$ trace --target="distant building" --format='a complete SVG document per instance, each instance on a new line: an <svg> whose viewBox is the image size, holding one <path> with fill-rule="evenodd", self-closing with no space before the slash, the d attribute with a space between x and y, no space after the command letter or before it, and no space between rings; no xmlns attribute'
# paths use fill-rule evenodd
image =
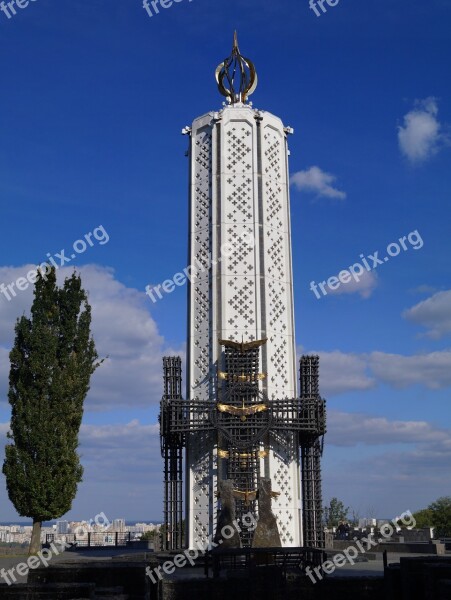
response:
<svg viewBox="0 0 451 600"><path fill-rule="evenodd" d="M113 522L112 531L117 532L125 532L125 519L114 519Z"/></svg>
<svg viewBox="0 0 451 600"><path fill-rule="evenodd" d="M56 533L59 534L65 534L69 533L69 525L68 521L57 521L56 526Z"/></svg>
<svg viewBox="0 0 451 600"><path fill-rule="evenodd" d="M359 519L358 526L359 529L364 529L370 527L375 527L377 523L376 519L372 518L362 518L364 519Z"/></svg>
<svg viewBox="0 0 451 600"><path fill-rule="evenodd" d="M152 531L159 528L161 526L152 523L146 524L148 523L136 523L134 527L135 528L129 527L129 531L133 531L137 533L144 533L150 531Z"/></svg>

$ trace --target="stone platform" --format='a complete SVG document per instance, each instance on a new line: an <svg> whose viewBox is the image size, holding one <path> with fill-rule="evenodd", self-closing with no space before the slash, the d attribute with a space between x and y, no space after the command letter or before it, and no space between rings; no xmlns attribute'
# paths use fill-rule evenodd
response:
<svg viewBox="0 0 451 600"><path fill-rule="evenodd" d="M381 557L366 563L347 564L330 575L315 583L308 577L296 570L282 569L277 564L246 564L244 569L223 568L216 579L211 568L205 575L205 563L200 560L198 568L180 568L153 584L146 574L146 567L154 569L172 557L168 554L138 553L104 555L105 551L99 552L100 556L81 556L77 558L71 553L59 557L47 568L41 568L31 572L27 582L8 586L4 584L0 585L0 599L43 600L51 599L70 600L227 600L237 598L248 600L451 600L451 554L445 557L429 556L402 556L390 555L388 567L384 570ZM9 566L0 559L0 566Z"/></svg>

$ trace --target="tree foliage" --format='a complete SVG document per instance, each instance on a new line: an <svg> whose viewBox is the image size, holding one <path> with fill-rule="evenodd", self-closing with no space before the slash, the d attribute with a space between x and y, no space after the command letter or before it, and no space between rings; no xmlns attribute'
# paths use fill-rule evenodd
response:
<svg viewBox="0 0 451 600"><path fill-rule="evenodd" d="M413 514L416 522L416 527L434 527L434 534L436 538L445 537L451 537L451 496L445 496L439 498L433 502L425 509L419 511Z"/></svg>
<svg viewBox="0 0 451 600"><path fill-rule="evenodd" d="M90 331L91 309L79 277L75 273L65 281L61 289L57 287L55 269L45 275L39 273L35 288L30 318L23 316L16 323L14 345L10 353L9 399L12 409L9 437L3 469L6 479L8 495L20 516L32 517L39 530L41 521L58 518L70 510L83 472L77 451L79 431L83 413L83 405L89 386L91 376L100 363Z"/></svg>
<svg viewBox="0 0 451 600"><path fill-rule="evenodd" d="M435 529L435 537L451 537L451 496L439 497L435 502L430 504L428 508L432 513L432 523Z"/></svg>
<svg viewBox="0 0 451 600"><path fill-rule="evenodd" d="M427 509L423 509L413 514L416 524L415 527L418 528L433 527L433 514L431 510Z"/></svg>
<svg viewBox="0 0 451 600"><path fill-rule="evenodd" d="M334 496L330 501L329 505L324 507L324 516L325 524L329 527L336 527L341 521L345 521L348 519L349 507L345 507L344 503Z"/></svg>

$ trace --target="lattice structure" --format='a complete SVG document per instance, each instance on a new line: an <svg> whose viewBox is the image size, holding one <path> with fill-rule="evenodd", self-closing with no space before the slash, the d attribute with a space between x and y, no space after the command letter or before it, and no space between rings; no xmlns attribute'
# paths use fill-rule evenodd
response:
<svg viewBox="0 0 451 600"><path fill-rule="evenodd" d="M257 517L256 492L261 474L260 464L263 458L267 470L270 451L286 458L272 475L273 482L279 493L279 510L289 512L292 502L289 480L289 467L293 460L289 453L293 451L292 440L297 439L296 453L302 451L304 545L311 547L324 547L321 523L322 510L320 461L322 452L322 437L325 432L325 402L318 394L318 357L303 356L300 364L301 398L271 400L258 387L263 375L258 372L259 360L259 347L242 350L226 346L223 358L226 371L219 371L218 378L224 385L218 387L217 401L184 401L179 395L179 371L180 359L164 359L166 389L161 406L161 430L163 454L170 460L172 449L177 457L187 435L195 435L205 439L218 439L219 477L232 480L237 494L237 518L250 511ZM173 518L180 518L178 499L173 503L171 472L166 466L165 475L169 492L165 502L165 517L168 531L175 528ZM240 535L244 548L252 544L252 533L244 528ZM209 481L205 478L196 480L198 493L207 493ZM281 535L291 536L287 525L282 521L279 525ZM200 519L195 523L200 532L208 533ZM167 549L175 549L179 547L174 545ZM178 537L170 540L175 543Z"/></svg>
<svg viewBox="0 0 451 600"><path fill-rule="evenodd" d="M249 499L245 497L247 493L258 489L260 476L259 467L260 434L257 421L257 428L252 427L248 416L241 418L240 425L246 424L246 428L236 428L237 418L230 414L226 427L230 434L228 439L223 435L225 451L226 471L226 477L234 482L236 490L244 494L244 499L237 497L236 502L236 516L239 521L242 516L250 511L255 515L257 510L255 498ZM239 409L243 406L256 406L260 402L258 381L259 371L259 348L252 348L244 352L226 346L224 352L225 372L227 377L221 401ZM252 539L252 532L244 527L240 533L241 540L244 547L250 547ZM256 443L249 444L249 435L257 437ZM235 444L230 440L237 440L241 443ZM254 420L258 421L258 415Z"/></svg>
<svg viewBox="0 0 451 600"><path fill-rule="evenodd" d="M316 436L307 436L301 445L302 480L303 500L303 518L304 544L309 547L324 548L324 533L322 521L321 459L323 448L323 439ZM301 399L311 398L312 406L311 410L325 420L324 404L319 394L319 356L302 356L300 360L300 383Z"/></svg>
<svg viewBox="0 0 451 600"><path fill-rule="evenodd" d="M182 399L181 384L182 386L181 363L180 357L163 357L163 368L164 393L161 405L160 416L161 448L162 456L164 460L164 526L162 544L164 550L183 547L185 544L182 525L183 519L183 449L186 443L184 433L171 431L171 419L183 420L183 408L174 401Z"/></svg>
<svg viewBox="0 0 451 600"><path fill-rule="evenodd" d="M321 471L322 441L316 440L311 444L302 444L301 449L302 473L303 503L303 518L304 544L308 547L324 548L324 533L322 521L322 504Z"/></svg>

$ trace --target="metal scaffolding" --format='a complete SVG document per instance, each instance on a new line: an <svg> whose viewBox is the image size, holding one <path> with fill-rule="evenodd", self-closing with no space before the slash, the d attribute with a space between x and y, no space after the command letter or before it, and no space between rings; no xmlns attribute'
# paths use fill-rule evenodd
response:
<svg viewBox="0 0 451 600"><path fill-rule="evenodd" d="M218 459L221 459L218 477L233 480L237 494L236 513L238 518L250 511L256 515L256 496L260 475L260 459L267 455L271 436L281 432L296 434L301 453L304 547L323 547L321 472L322 439L326 429L325 401L319 394L319 358L315 356L303 356L300 361L300 398L269 400L259 388L259 381L265 376L258 373L259 359L259 347L265 340L248 344L220 342L224 346L223 359L224 371L218 371L217 397L206 401L183 400L181 392L181 357L167 357L163 358L164 374L164 392L160 409L160 430L162 455L164 459L165 494L164 499L164 548L168 550L181 549L184 543L182 527L182 455L188 433L217 432ZM247 530L242 532L243 547L251 546L251 534Z"/></svg>
<svg viewBox="0 0 451 600"><path fill-rule="evenodd" d="M174 408L175 418L183 419L181 406L174 404L182 399L181 388L182 382L180 357L163 357L164 383L164 393L161 404L162 408L159 419L160 423L160 434L161 450L164 461L164 523L162 539L162 550L168 550L184 547L183 514L183 449L185 445L185 435L181 432L175 432L171 430L171 420L166 418L168 414L172 413Z"/></svg>
<svg viewBox="0 0 451 600"><path fill-rule="evenodd" d="M323 436L307 436L301 444L302 494L304 546L318 548L324 548L324 530L322 520L321 460L323 449ZM319 394L319 357L303 355L300 360L300 391L301 399L307 399L311 402L313 411L318 412L325 425L325 414L324 403Z"/></svg>
<svg viewBox="0 0 451 600"><path fill-rule="evenodd" d="M254 516L257 510L255 494L249 496L249 492L258 489L260 476L259 461L259 452L260 448L258 431L260 423L250 413L246 414L242 407L256 408L260 403L258 383L259 348L250 348L246 351L225 346L224 353L225 372L219 375L224 378L220 407L230 406L238 410L226 414L221 424L223 432L227 430L227 435L221 434L220 459L222 455L226 463L226 478L234 482L234 488L238 493L236 499L236 518L240 521L244 514L251 512ZM253 533L249 528L243 528L240 535L243 547L250 547ZM257 440L253 443L249 443L249 433L254 436L257 427ZM248 427L241 427L244 423Z"/></svg>

